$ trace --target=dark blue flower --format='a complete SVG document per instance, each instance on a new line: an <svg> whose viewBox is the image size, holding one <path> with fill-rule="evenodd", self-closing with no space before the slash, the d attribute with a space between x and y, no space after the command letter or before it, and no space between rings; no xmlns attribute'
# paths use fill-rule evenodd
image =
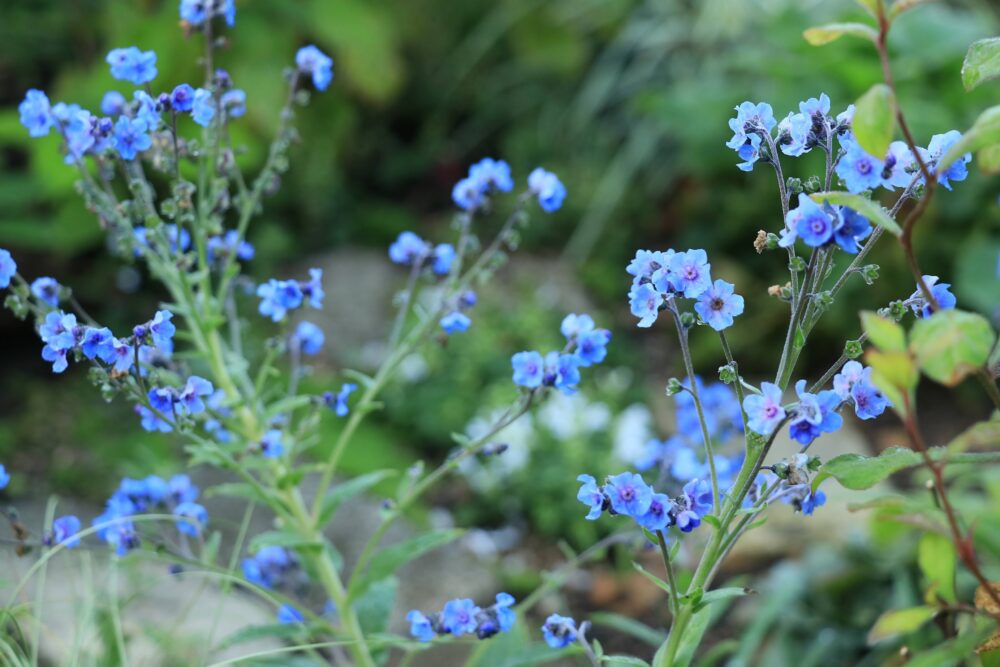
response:
<svg viewBox="0 0 1000 667"><path fill-rule="evenodd" d="M10 284L11 280L17 272L17 265L9 251L5 249L0 248L0 289L7 288Z"/></svg>
<svg viewBox="0 0 1000 667"><path fill-rule="evenodd" d="M147 125L143 120L130 118L124 115L119 117L114 127L114 136L115 148L124 160L131 161L141 152L151 148L152 140L149 134Z"/></svg>
<svg viewBox="0 0 1000 667"><path fill-rule="evenodd" d="M806 380L799 380L795 387L800 401L794 410L789 430L791 436L805 448L822 433L834 432L842 426L843 421L837 410L842 401L836 391L830 390L823 391L818 394L813 394L805 391Z"/></svg>
<svg viewBox="0 0 1000 667"><path fill-rule="evenodd" d="M173 513L178 518L177 527L180 532L193 537L197 537L208 523L208 514L206 509L202 505L192 502L185 502L178 505L174 508Z"/></svg>
<svg viewBox="0 0 1000 667"><path fill-rule="evenodd" d="M296 328L293 338L294 344L298 345L302 352L307 355L315 355L320 352L325 341L325 337L322 329L313 323L308 321L301 321Z"/></svg>
<svg viewBox="0 0 1000 667"><path fill-rule="evenodd" d="M942 310L955 308L957 301L956 297L949 291L950 283L940 283L938 276L928 275L923 275L924 281ZM922 318L930 317L936 310L924 299L923 294L919 288L908 299L912 311Z"/></svg>
<svg viewBox="0 0 1000 667"><path fill-rule="evenodd" d="M543 637L545 641L551 648L560 649L567 647L576 642L577 636L577 629L574 619L556 614L552 614L546 620L542 628Z"/></svg>
<svg viewBox="0 0 1000 667"><path fill-rule="evenodd" d="M21 124L28 128L30 137L39 137L48 135L54 124L54 119L52 114L49 100L43 91L35 89L29 89L26 94L25 98L18 106Z"/></svg>
<svg viewBox="0 0 1000 667"><path fill-rule="evenodd" d="M556 175L539 167L533 170L528 176L528 186L531 191L538 199L540 207L546 212L550 213L560 209L567 194L565 187Z"/></svg>
<svg viewBox="0 0 1000 667"><path fill-rule="evenodd" d="M348 401L350 394L357 390L357 385L353 383L344 383L339 392L335 395L331 392L325 392L324 399L328 407L334 410L335 414L339 417L345 417L349 412Z"/></svg>
<svg viewBox="0 0 1000 667"><path fill-rule="evenodd" d="M30 288L33 295L38 299L46 303L55 308L59 306L60 286L56 280L50 277L40 277L33 281Z"/></svg>
<svg viewBox="0 0 1000 667"><path fill-rule="evenodd" d="M471 599L456 599L449 601L445 604L441 614L441 624L442 630L455 636L459 636L469 633L474 633L478 627L476 617L480 610Z"/></svg>
<svg viewBox="0 0 1000 667"><path fill-rule="evenodd" d="M81 345L81 349L85 357L91 360L98 359L110 365L116 362L116 355L114 347L114 338L111 330L106 327L102 328L88 327L85 332Z"/></svg>
<svg viewBox="0 0 1000 667"><path fill-rule="evenodd" d="M661 493L652 493L649 509L643 514L635 518L637 523L644 528L652 532L663 531L673 524L674 520L672 512L675 508L673 501L666 495Z"/></svg>
<svg viewBox="0 0 1000 667"><path fill-rule="evenodd" d="M195 89L190 85L186 83L182 83L175 87L170 95L170 100L171 108L177 112L188 112L192 110L195 98Z"/></svg>
<svg viewBox="0 0 1000 667"><path fill-rule="evenodd" d="M76 535L80 531L81 525L79 518L73 515L65 515L53 520L52 533L48 542L51 546L61 544L68 548L74 548L80 545L80 540Z"/></svg>
<svg viewBox="0 0 1000 667"><path fill-rule="evenodd" d="M752 171L754 165L760 158L760 149L761 137L757 134L752 134L747 136L746 142L737 149L737 155L743 161L736 166L741 170L747 172Z"/></svg>
<svg viewBox="0 0 1000 667"><path fill-rule="evenodd" d="M411 610L406 614L406 619L410 624L410 632L413 637L419 641L424 642L430 642L437 636L434 627L434 621L419 610Z"/></svg>
<svg viewBox="0 0 1000 667"><path fill-rule="evenodd" d="M298 609L291 605L287 604L283 604L278 610L276 617L280 624L287 624L302 623L305 619L302 613Z"/></svg>
<svg viewBox="0 0 1000 667"><path fill-rule="evenodd" d="M856 415L861 419L865 420L872 419L882 414L891 403L872 382L863 380L854 384L851 393Z"/></svg>
<svg viewBox="0 0 1000 667"><path fill-rule="evenodd" d="M132 47L112 49L107 56L106 60L110 67L112 76L117 79L128 81L137 86L141 86L155 78L157 74L156 63L156 54L152 51L143 52L136 47Z"/></svg>
<svg viewBox="0 0 1000 667"><path fill-rule="evenodd" d="M300 72L310 75L316 89L322 91L326 90L333 78L332 66L334 62L314 45L309 45L299 49L295 58L296 64Z"/></svg>

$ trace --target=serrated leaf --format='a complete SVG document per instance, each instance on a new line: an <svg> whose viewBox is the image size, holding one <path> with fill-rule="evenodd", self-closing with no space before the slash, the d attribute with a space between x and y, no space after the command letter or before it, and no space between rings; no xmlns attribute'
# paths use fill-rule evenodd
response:
<svg viewBox="0 0 1000 667"><path fill-rule="evenodd" d="M1000 105L988 108L982 112L972 126L939 160L935 170L940 173L944 172L956 161L961 158L967 153L973 153L983 149L1000 143Z"/></svg>
<svg viewBox="0 0 1000 667"><path fill-rule="evenodd" d="M880 159L886 155L894 134L896 123L896 102L891 88L882 82L874 85L857 100L855 112L851 127L854 137L859 145L868 153Z"/></svg>
<svg viewBox="0 0 1000 667"><path fill-rule="evenodd" d="M863 330L867 335L870 342L881 350L892 352L904 352L906 348L906 334L902 326L890 319L883 317L872 311L862 311L860 315Z"/></svg>
<svg viewBox="0 0 1000 667"><path fill-rule="evenodd" d="M912 328L910 339L910 348L920 369L930 378L947 386L954 386L966 377L985 365L993 348L995 336L988 320L980 315L954 309L935 312L931 317L919 319Z"/></svg>
<svg viewBox="0 0 1000 667"><path fill-rule="evenodd" d="M845 35L857 37L875 42L877 38L877 32L871 26L860 23L848 22L844 23L833 23L812 27L804 31L803 35L807 42L814 46L821 46L834 41Z"/></svg>
<svg viewBox="0 0 1000 667"><path fill-rule="evenodd" d="M366 491L380 482L397 473L392 470L379 470L356 477L339 484L328 492L324 498L319 516L320 525L325 525L343 503L347 500Z"/></svg>
<svg viewBox="0 0 1000 667"><path fill-rule="evenodd" d="M367 571L363 576L352 583L349 597L353 598L362 595L368 587L394 573L408 562L453 541L462 535L464 531L457 529L450 529L421 533L379 551L372 559Z"/></svg>
<svg viewBox="0 0 1000 667"><path fill-rule="evenodd" d="M934 616L937 612L936 607L924 606L903 609L891 610L883 613L876 621L869 633L867 640L870 645L886 639L915 631Z"/></svg>
<svg viewBox="0 0 1000 667"><path fill-rule="evenodd" d="M1000 37L994 37L973 42L970 46L963 62L961 73L963 84L966 90L971 91L983 82L1000 76Z"/></svg>
<svg viewBox="0 0 1000 667"><path fill-rule="evenodd" d="M902 235L902 230L896 222L889 216L887 211L877 202L860 195L839 191L816 193L810 195L813 200L819 203L826 201L836 205L847 206L868 219L872 223L882 227L896 236Z"/></svg>
<svg viewBox="0 0 1000 667"><path fill-rule="evenodd" d="M937 604L937 597L951 603L956 603L955 581L957 562L957 554L954 545L950 539L935 533L928 532L921 535L918 545L918 566L930 585L928 604Z"/></svg>

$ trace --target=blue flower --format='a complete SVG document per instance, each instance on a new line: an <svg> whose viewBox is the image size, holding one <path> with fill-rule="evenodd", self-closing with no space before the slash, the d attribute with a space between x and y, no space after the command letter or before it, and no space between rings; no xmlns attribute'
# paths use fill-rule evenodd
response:
<svg viewBox="0 0 1000 667"><path fill-rule="evenodd" d="M264 588L271 589L279 586L287 575L298 567L298 563L294 555L283 547L271 545L260 548L255 555L242 561L242 568L245 578L251 583Z"/></svg>
<svg viewBox="0 0 1000 667"><path fill-rule="evenodd" d="M50 277L40 277L33 281L30 288L32 293L37 299L55 307L59 307L59 301L60 285L56 280Z"/></svg>
<svg viewBox="0 0 1000 667"><path fill-rule="evenodd" d="M653 491L637 473L624 472L618 475L609 478L604 488L614 512L636 518L646 513L649 509L652 502Z"/></svg>
<svg viewBox="0 0 1000 667"><path fill-rule="evenodd" d="M149 131L153 131L157 129L161 123L160 110L160 106L157 101L144 90L138 90L134 92L133 97L136 102L134 118L145 123Z"/></svg>
<svg viewBox="0 0 1000 667"><path fill-rule="evenodd" d="M291 605L287 604L283 604L278 610L276 618L280 624L288 624L301 623L305 621L303 614L298 609Z"/></svg>
<svg viewBox="0 0 1000 667"><path fill-rule="evenodd" d="M117 79L128 81L137 86L141 86L155 78L157 74L156 63L156 54L152 51L143 52L136 47L131 47L114 49L108 53L106 60L110 67L112 76Z"/></svg>
<svg viewBox="0 0 1000 667"><path fill-rule="evenodd" d="M905 188L909 186L919 171L919 167L913 153L905 142L895 141L890 144L883 167L882 180L882 186L890 190L897 188ZM928 163L931 159L926 149L917 147L924 162ZM918 182L922 182L922 178Z"/></svg>
<svg viewBox="0 0 1000 667"><path fill-rule="evenodd" d="M411 610L406 614L406 619L410 624L410 632L413 637L419 641L424 642L431 642L436 636L432 620L418 610Z"/></svg>
<svg viewBox="0 0 1000 667"><path fill-rule="evenodd" d="M221 106L229 118L238 118L244 116L246 112L246 94L244 90L240 89L234 89L224 92L220 98Z"/></svg>
<svg viewBox="0 0 1000 667"><path fill-rule="evenodd" d="M4 465L0 463L0 490L5 489L9 484L11 478L9 474L8 474Z"/></svg>
<svg viewBox="0 0 1000 667"><path fill-rule="evenodd" d="M206 245L207 257L209 264L217 264L222 258L233 256L244 261L252 260L256 252L252 244L239 238L239 234L236 230L228 230L223 236L213 236L208 239Z"/></svg>
<svg viewBox="0 0 1000 667"><path fill-rule="evenodd" d="M414 233L409 231L405 231L399 234L397 239L389 248L389 256L392 262L403 265L411 265L417 262L421 262L431 251L430 245Z"/></svg>
<svg viewBox="0 0 1000 667"><path fill-rule="evenodd" d="M62 134L65 140L66 152L64 160L65 164L72 164L83 157L95 144L94 125L96 118L76 104L68 105L59 102L52 110L53 116L59 121Z"/></svg>
<svg viewBox="0 0 1000 667"><path fill-rule="evenodd" d="M339 392L335 395L330 392L324 393L324 399L327 405L332 408L338 417L345 417L349 412L348 401L350 394L357 390L357 385L353 383L344 383Z"/></svg>
<svg viewBox="0 0 1000 667"><path fill-rule="evenodd" d="M471 325L471 319L464 314L458 311L454 311L441 318L439 323L444 332L448 335L467 331Z"/></svg>
<svg viewBox="0 0 1000 667"><path fill-rule="evenodd" d="M860 248L859 241L869 236L872 230L869 220L852 209L845 207L840 207L838 213L840 221L834 232L834 240L845 252L856 254Z"/></svg>
<svg viewBox="0 0 1000 667"><path fill-rule="evenodd" d="M154 387L148 391L147 397L152 408L161 413L168 415L172 413L177 401L177 395L174 389L167 387Z"/></svg>
<svg viewBox="0 0 1000 667"><path fill-rule="evenodd" d="M232 27L235 22L235 15L236 9L234 0L180 0L179 11L182 20L195 26L199 26L207 20L217 16L223 16L228 26Z"/></svg>
<svg viewBox="0 0 1000 667"><path fill-rule="evenodd" d="M942 310L955 308L957 301L956 297L949 291L950 283L938 283L939 277L931 275L923 275L924 281ZM908 299L912 311L922 318L930 317L936 310L925 300L918 284L917 290Z"/></svg>
<svg viewBox="0 0 1000 667"><path fill-rule="evenodd" d="M473 211L481 206L485 203L486 199L482 190L480 183L471 177L467 177L460 180L453 186L452 193L452 200L458 207L466 211Z"/></svg>
<svg viewBox="0 0 1000 667"><path fill-rule="evenodd" d="M7 288L10 284L11 280L17 272L17 265L9 251L5 249L0 248L0 289Z"/></svg>
<svg viewBox="0 0 1000 667"><path fill-rule="evenodd" d="M752 171L754 164L760 159L760 149L761 137L756 134L748 135L746 142L737 149L737 155L743 162L736 164L739 169L746 172Z"/></svg>
<svg viewBox="0 0 1000 667"><path fill-rule="evenodd" d="M433 258L432 269L435 274L442 276L449 275L453 262L456 256L455 248L450 244L444 243L436 246L433 252Z"/></svg>
<svg viewBox="0 0 1000 667"><path fill-rule="evenodd" d="M551 351L544 357L545 367L543 385L557 387L566 395L572 395L576 393L576 385L580 383L579 363L578 358L573 354Z"/></svg>
<svg viewBox="0 0 1000 667"><path fill-rule="evenodd" d="M183 389L178 396L178 402L188 414L194 415L205 411L205 405L202 397L209 396L214 393L215 389L209 381L201 377L192 375L188 379Z"/></svg>
<svg viewBox="0 0 1000 667"><path fill-rule="evenodd" d="M469 178L476 182L483 193L493 190L508 192L513 189L514 183L511 173L511 168L507 162L486 157L471 166L469 170Z"/></svg>
<svg viewBox="0 0 1000 667"><path fill-rule="evenodd" d="M321 91L326 90L333 77L332 67L333 63L332 59L319 50L314 44L299 49L296 55L295 61L300 72L311 75L315 88Z"/></svg>
<svg viewBox="0 0 1000 667"><path fill-rule="evenodd" d="M496 594L494 607L496 612L501 632L510 632L516 619L516 615L512 608L516 601L513 596L504 592Z"/></svg>
<svg viewBox="0 0 1000 667"><path fill-rule="evenodd" d="M322 285L322 279L323 271L318 268L309 268L310 279L308 282L300 283L300 288L304 297L312 308L317 309L322 309L322 303L325 296L325 292Z"/></svg>
<svg viewBox="0 0 1000 667"><path fill-rule="evenodd" d="M171 322L173 315L170 311L160 310L155 313L154 317L147 326L148 331L155 346L165 350L172 350L173 346L172 340L176 330L176 326Z"/></svg>
<svg viewBox="0 0 1000 667"><path fill-rule="evenodd" d="M799 399L799 403L795 408L789 429L790 436L805 448L822 433L835 432L843 423L842 417L838 414L837 409L842 401L836 391L830 390L823 391L818 394L813 394L805 391L806 380L799 380L795 386Z"/></svg>
<svg viewBox="0 0 1000 667"><path fill-rule="evenodd" d="M40 137L48 135L54 123L49 100L43 91L31 89L26 92L25 98L18 106L21 124L28 128L30 137Z"/></svg>
<svg viewBox="0 0 1000 667"><path fill-rule="evenodd" d="M200 88L195 91L191 108L191 115L193 120L199 125L203 127L207 127L211 124L216 112L214 99L210 90Z"/></svg>
<svg viewBox="0 0 1000 667"><path fill-rule="evenodd" d="M560 332L566 338L567 342L571 342L576 337L594 330L595 324L591 316L584 314L579 315L575 314L568 314L564 318L560 326Z"/></svg>
<svg viewBox="0 0 1000 667"><path fill-rule="evenodd" d="M710 272L711 266L708 262L706 252L701 249L695 249L684 252L677 252L672 256L670 265L671 283L676 291L683 294L686 298L696 298L710 286L712 282Z"/></svg>
<svg viewBox="0 0 1000 667"><path fill-rule="evenodd" d="M810 491L806 497L801 502L801 512L805 515L812 515L815 509L825 504L826 500L826 496L824 492L820 490Z"/></svg>
<svg viewBox="0 0 1000 667"><path fill-rule="evenodd" d="M111 330L105 327L102 328L90 327L85 331L81 345L81 349L85 357L90 360L99 359L109 365L115 363L116 359L116 355L114 347L114 338Z"/></svg>
<svg viewBox="0 0 1000 667"><path fill-rule="evenodd" d="M650 531L654 532L666 530L674 521L671 511L675 508L674 504L667 495L660 493L654 493L651 498L651 502L648 510L643 514L635 518L637 523L642 527Z"/></svg>
<svg viewBox="0 0 1000 667"><path fill-rule="evenodd" d="M761 385L761 394L750 394L743 399L743 408L747 413L749 429L761 435L768 436L774 431L785 417L786 413L781 405L782 391L777 385L764 381Z"/></svg>
<svg viewBox="0 0 1000 667"><path fill-rule="evenodd" d="M882 414L891 403L872 382L865 380L854 383L851 392L851 397L853 401L856 415L861 419L866 420L875 418Z"/></svg>
<svg viewBox="0 0 1000 667"><path fill-rule="evenodd" d="M179 518L177 524L178 530L182 533L193 537L197 537L208 523L208 514L206 509L202 505L192 502L185 502L176 506L173 511L174 516Z"/></svg>
<svg viewBox="0 0 1000 667"><path fill-rule="evenodd" d="M871 370L866 368L859 362L855 360L849 360L844 364L839 373L836 374L833 379L833 389L842 400L846 400L850 397L851 389L855 383L864 379L870 379Z"/></svg>
<svg viewBox="0 0 1000 667"><path fill-rule="evenodd" d="M151 148L152 140L148 132L147 124L143 120L130 118L123 115L117 119L114 128L114 140L116 149L124 160L131 161L141 152Z"/></svg>
<svg viewBox="0 0 1000 667"><path fill-rule="evenodd" d="M811 147L809 139L812 129L812 119L804 113L791 113L778 124L778 145L784 154L793 157L797 157L809 151Z"/></svg>
<svg viewBox="0 0 1000 667"><path fill-rule="evenodd" d="M275 429L271 429L265 433L260 442L261 451L265 458L278 458L283 454L282 431Z"/></svg>
<svg viewBox="0 0 1000 667"><path fill-rule="evenodd" d="M841 158L836 167L835 172L851 193L858 193L881 186L884 167L883 161L867 154L851 136L845 136L839 140L846 152Z"/></svg>
<svg viewBox="0 0 1000 667"><path fill-rule="evenodd" d="M319 326L307 321L301 321L298 325L293 336L293 342L298 345L302 352L307 355L315 355L320 352L325 340L324 332Z"/></svg>
<svg viewBox="0 0 1000 667"><path fill-rule="evenodd" d="M556 175L539 167L535 169L528 175L528 186L532 193L537 196L541 208L546 212L551 213L559 209L562 205L567 193L565 187Z"/></svg>
<svg viewBox="0 0 1000 667"><path fill-rule="evenodd" d="M699 479L693 479L684 485L683 492L678 498L675 513L675 521L678 528L683 532L690 532L699 526L702 519L712 511L712 492L711 487L707 481Z"/></svg>
<svg viewBox="0 0 1000 667"><path fill-rule="evenodd" d="M525 351L513 355L511 361L513 369L513 381L516 385L532 389L541 386L545 373L545 362L541 354L536 351Z"/></svg>
<svg viewBox="0 0 1000 667"><path fill-rule="evenodd" d="M166 488L164 497L169 499L174 505L178 505L196 500L199 494L199 489L191 481L190 477L185 474L179 474L171 477L166 483Z"/></svg>
<svg viewBox="0 0 1000 667"><path fill-rule="evenodd" d="M74 548L80 545L80 540L76 535L80 531L81 525L79 518L73 515L65 515L54 520L52 526L52 533L48 544L53 545L63 544L66 548Z"/></svg>
<svg viewBox="0 0 1000 667"><path fill-rule="evenodd" d="M629 294L629 300L631 313L640 319L637 325L642 328L649 328L656 321L660 307L663 303L663 296L649 283L641 283L632 285Z"/></svg>
<svg viewBox="0 0 1000 667"><path fill-rule="evenodd" d="M256 293L261 299L258 309L261 315L268 316L275 322L279 322L285 318L287 311L298 308L303 303L303 294L298 282L293 280L280 281L272 279L266 283L258 286Z"/></svg>
<svg viewBox="0 0 1000 667"><path fill-rule="evenodd" d="M167 433L171 432L173 428L171 423L162 419L158 415L141 405L136 405L134 409L136 413L140 416L142 428L149 432L158 432Z"/></svg>
<svg viewBox="0 0 1000 667"><path fill-rule="evenodd" d="M955 129L946 133L933 136L927 147L927 151L931 160L936 162L946 153L962 138L962 134ZM971 161L972 157L971 153L967 153L952 163L943 173L939 173L937 179L941 185L950 190L952 181L962 181L966 179L968 174L967 164Z"/></svg>
<svg viewBox="0 0 1000 667"><path fill-rule="evenodd" d="M743 313L744 307L744 301L743 297L734 293L734 285L717 278L712 286L707 289L699 296L693 308L711 328L717 331L721 331L733 325L734 317Z"/></svg>
<svg viewBox="0 0 1000 667"><path fill-rule="evenodd" d="M170 100L171 108L177 112L188 112L192 110L194 103L196 93L194 88L185 82L175 87L170 95Z"/></svg>
<svg viewBox="0 0 1000 667"><path fill-rule="evenodd" d="M577 636L577 629L574 619L556 614L552 614L546 620L542 628L543 637L546 643L553 649L562 649L576 642Z"/></svg>
<svg viewBox="0 0 1000 667"><path fill-rule="evenodd" d="M471 599L457 599L446 602L441 614L441 624L442 630L456 636L475 632L477 628L477 622L476 617L480 610Z"/></svg>
<svg viewBox="0 0 1000 667"><path fill-rule="evenodd" d="M127 103L126 99L122 93L114 90L105 93L102 99L100 107L102 113L108 116L117 116L125 111Z"/></svg>
<svg viewBox="0 0 1000 667"><path fill-rule="evenodd" d="M772 107L766 103L755 104L746 100L735 108L737 116L729 121L729 127L734 133L733 137L725 144L731 149L738 150L746 143L748 135L758 135L762 133L770 133L776 124Z"/></svg>
<svg viewBox="0 0 1000 667"><path fill-rule="evenodd" d="M606 329L596 329L579 334L576 340L576 346L574 354L580 367L586 367L603 362L607 354L607 346L611 339L611 332Z"/></svg>
<svg viewBox="0 0 1000 667"><path fill-rule="evenodd" d="M586 474L581 474L576 479L583 484L577 494L577 500L591 508L585 518L589 520L595 520L600 517L603 511L605 500L605 495L603 489L598 486L594 477Z"/></svg>
<svg viewBox="0 0 1000 667"><path fill-rule="evenodd" d="M783 248L792 244L797 237L801 237L806 244L812 247L820 247L832 239L834 232L834 221L826 210L805 193L799 193L798 207L789 211L786 217L786 226L787 232L779 243Z"/></svg>
<svg viewBox="0 0 1000 667"><path fill-rule="evenodd" d="M662 269L669 269L670 261L674 253L674 250L660 251L637 250L635 256L626 268L627 273L634 276L633 284L641 283L645 279L652 279L653 275Z"/></svg>

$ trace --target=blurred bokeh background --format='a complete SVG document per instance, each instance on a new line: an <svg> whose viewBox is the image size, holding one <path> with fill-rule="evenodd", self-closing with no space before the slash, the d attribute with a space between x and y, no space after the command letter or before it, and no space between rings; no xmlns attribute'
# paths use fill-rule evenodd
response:
<svg viewBox="0 0 1000 667"><path fill-rule="evenodd" d="M400 278L384 260L384 248L404 228L439 240L449 233L451 187L471 162L487 155L505 158L521 180L538 163L559 174L570 192L564 209L531 225L521 252L477 313L475 332L413 361L406 381L386 395L387 412L367 425L347 468L358 471L445 456L452 432L465 431L510 397L508 353L551 343L561 314L586 308L615 335L609 367L579 401L537 415L510 438L527 444L506 471L472 471L437 499L461 525L517 526L521 543L551 546L558 538L582 548L607 528L584 522L566 471L611 469L651 435L669 435L671 406L662 396L663 382L678 371L670 332L637 331L627 309L625 265L637 248L705 247L716 274L736 283L749 308L730 338L744 371L753 378L773 370L788 312L765 291L788 274L777 254L756 255L751 244L758 229L777 230L781 217L772 173L762 166L749 175L737 171L726 124L734 106L746 99L771 102L780 118L803 99L827 92L837 113L881 76L869 45L846 39L821 49L807 45L800 34L812 24L863 17L851 0L238 0L238 24L220 60L248 96L248 114L236 128L245 170L259 165L275 127L283 87L281 72L298 46L312 41L335 58L335 84L297 116L304 145L292 150L292 168L249 235L258 252L248 271L258 279L308 266L324 266L332 280L327 335L334 344L309 381L322 388L343 365L364 366L385 327L389 298ZM134 44L158 52L159 82L196 80L199 40L182 38L174 0L7 0L0 23L0 246L11 249L27 276L50 275L71 286L85 308L111 326L145 318L161 296L139 271L109 257L102 234L74 192L74 172L62 165L54 138L30 141L15 112L26 88L41 87L53 98L96 108L104 91L115 87L103 59L109 48ZM51 376L32 330L0 312L0 458L34 488L87 499L102 499L121 475L177 470L183 457L168 439L145 435L123 405L104 405L82 372ZM969 125L983 107L997 102L996 85L965 93L957 73L969 42L997 34L1000 9L988 0L931 3L909 13L894 29L892 49L900 97L917 138ZM818 628L838 628L823 640L842 647L863 644L866 616L850 612L882 594L906 595L891 546L900 535L889 532L774 569L766 576L805 612L780 627L783 651L815 645ZM955 194L942 193L920 225L916 241L925 270L952 282L961 305L998 319L999 186L974 169ZM854 280L814 335L799 372L815 378L859 332L856 311L881 306L913 290L900 253L888 241L872 255L882 273L871 289ZM925 401L934 433L946 436L987 409L972 385L951 396L931 393ZM706 378L721 364L715 338L695 336L695 359ZM825 607L809 594L808 572L840 573ZM869 448L892 443L892 417L879 430L854 424ZM793 162L792 175L809 176L820 167L818 154ZM860 573L874 551L883 555L876 572ZM734 618L734 623L759 623L763 613Z"/></svg>

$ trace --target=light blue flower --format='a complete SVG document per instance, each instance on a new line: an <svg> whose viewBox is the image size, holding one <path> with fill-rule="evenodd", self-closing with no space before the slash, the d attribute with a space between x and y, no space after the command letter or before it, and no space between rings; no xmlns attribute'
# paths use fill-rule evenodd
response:
<svg viewBox="0 0 1000 667"><path fill-rule="evenodd" d="M733 325L734 317L742 314L744 309L744 301L743 297L734 293L734 285L718 278L714 284L702 293L695 304L694 309L711 328L717 331L721 331Z"/></svg>
<svg viewBox="0 0 1000 667"><path fill-rule="evenodd" d="M513 382L517 385L532 389L541 386L545 372L545 362L541 354L536 351L525 351L513 355L511 361L513 369Z"/></svg>
<svg viewBox="0 0 1000 667"><path fill-rule="evenodd" d="M193 120L199 125L203 127L208 127L211 123L216 114L215 101L211 91L203 88L200 88L195 91L191 109L191 115Z"/></svg>
<svg viewBox="0 0 1000 667"><path fill-rule="evenodd" d="M28 89L24 99L18 106L21 124L27 128L31 137L40 137L48 135L54 124L54 120L49 100L43 91L35 89Z"/></svg>
<svg viewBox="0 0 1000 667"><path fill-rule="evenodd" d="M333 78L333 73L332 69L333 61L314 45L309 45L299 49L296 55L295 61L300 72L310 75L316 89L322 91L326 90Z"/></svg>
<svg viewBox="0 0 1000 667"><path fill-rule="evenodd" d="M197 537L208 523L208 514L206 509L202 505L192 502L185 502L176 506L173 511L174 516L178 517L177 528L182 533L193 537Z"/></svg>
<svg viewBox="0 0 1000 667"><path fill-rule="evenodd" d="M157 74L156 63L157 58L154 51L142 51L135 47L131 47L114 49L108 53L106 60L110 67L112 76L117 79L128 81L137 86L141 86L155 78Z"/></svg>
<svg viewBox="0 0 1000 667"><path fill-rule="evenodd" d="M547 645L554 649L561 649L571 645L577 641L577 629L574 619L556 614L552 614L546 620L542 628L543 637Z"/></svg>
<svg viewBox="0 0 1000 667"><path fill-rule="evenodd" d="M471 599L457 599L449 601L445 604L441 614L441 624L443 631L458 636L475 632L477 628L477 622L476 617L480 610Z"/></svg>
<svg viewBox="0 0 1000 667"><path fill-rule="evenodd" d="M933 135L928 145L927 152L931 160L936 162L956 144L962 137L961 131L953 130L943 134ZM968 175L967 165L972 159L971 153L966 153L955 161L943 172L938 174L937 181L948 190L952 189L951 182L965 180Z"/></svg>
<svg viewBox="0 0 1000 667"><path fill-rule="evenodd" d="M441 318L439 323L443 331L449 336L458 333L466 332L471 326L471 319L463 313L459 311L454 311Z"/></svg>
<svg viewBox="0 0 1000 667"><path fill-rule="evenodd" d="M538 199L539 204L543 211L551 213L561 208L567 193L565 187L555 174L539 167L529 173L528 182L529 189Z"/></svg>
<svg viewBox="0 0 1000 667"><path fill-rule="evenodd" d="M132 119L124 115L119 117L114 126L114 139L115 147L122 158L127 161L134 160L139 153L150 148L153 142L148 132L148 127L144 121L137 119Z"/></svg>
<svg viewBox="0 0 1000 667"><path fill-rule="evenodd" d="M17 265L11 254L8 250L0 248L0 289L7 288L17 271Z"/></svg>
<svg viewBox="0 0 1000 667"><path fill-rule="evenodd" d="M677 252L672 256L670 265L671 277L671 283L676 291L683 294L687 298L697 298L707 289L711 286L712 282L710 271L711 266L708 262L706 251L700 249L694 249L684 252Z"/></svg>
<svg viewBox="0 0 1000 667"><path fill-rule="evenodd" d="M761 394L750 394L743 399L743 408L747 413L749 429L761 435L768 436L773 432L785 417L786 413L781 404L782 392L778 386L769 382L762 382L761 387Z"/></svg>

